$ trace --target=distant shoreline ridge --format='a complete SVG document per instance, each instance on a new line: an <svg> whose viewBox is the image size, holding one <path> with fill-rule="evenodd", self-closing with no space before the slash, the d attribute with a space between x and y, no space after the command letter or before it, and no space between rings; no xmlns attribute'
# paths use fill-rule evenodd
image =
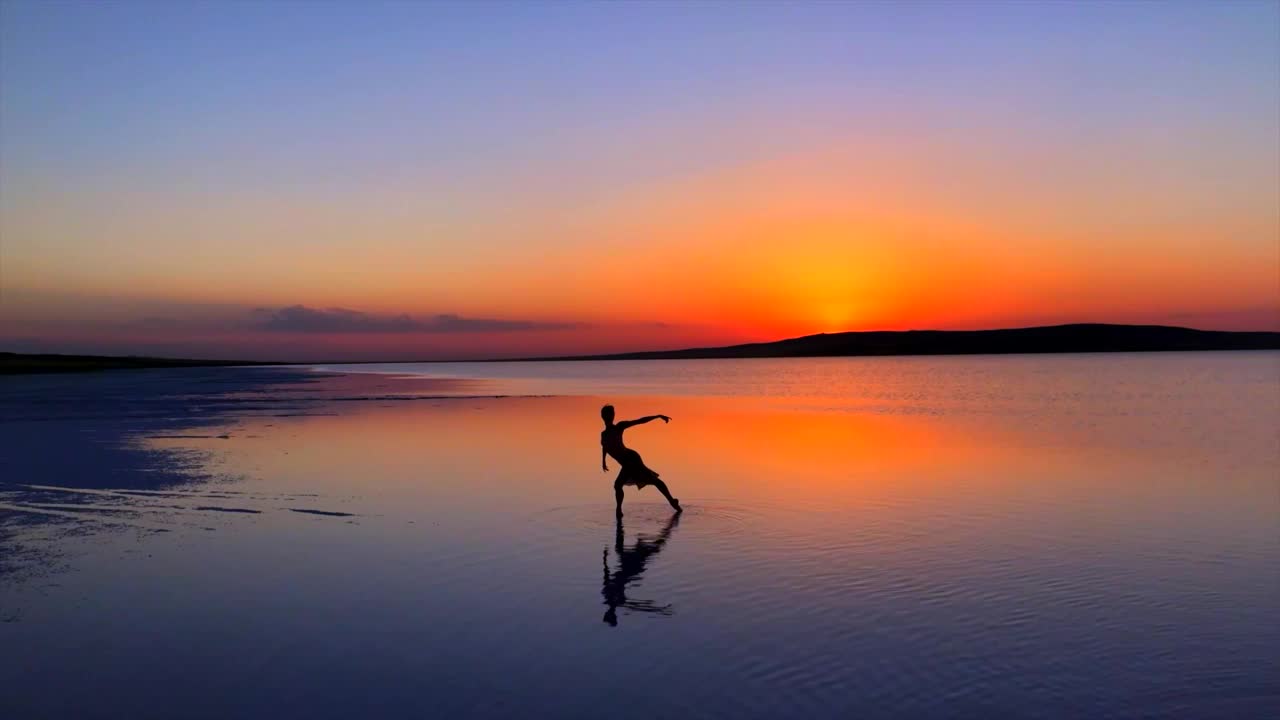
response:
<svg viewBox="0 0 1280 720"><path fill-rule="evenodd" d="M874 357L891 356L1078 353L1258 350L1280 350L1280 332L1200 330L1173 326L1084 323L1007 329L965 330L858 331L810 335L783 340L712 347L607 354L461 360L279 361L200 360L130 356L0 353L0 375L92 371L114 369L172 368L190 367L467 362L529 362L685 359L728 359L810 357Z"/></svg>
<svg viewBox="0 0 1280 720"><path fill-rule="evenodd" d="M1280 332L1199 330L1174 326L1078 323L1009 329L961 330L858 331L817 334L775 341L691 349L554 357L525 358L529 360L714 359L754 358L1004 354L1253 350L1280 349Z"/></svg>

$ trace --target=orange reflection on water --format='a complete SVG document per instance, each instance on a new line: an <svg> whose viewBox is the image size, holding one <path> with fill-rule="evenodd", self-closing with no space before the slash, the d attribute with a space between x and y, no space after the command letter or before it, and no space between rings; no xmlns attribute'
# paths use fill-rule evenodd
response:
<svg viewBox="0 0 1280 720"><path fill-rule="evenodd" d="M600 472L599 409L604 400L587 397L416 400L380 403L340 403L336 414L245 419L220 445L225 472L262 478L281 491L410 497L452 503L517 501L530 506L609 501L617 465L610 459L610 473ZM668 481L676 495L758 501L825 502L836 496L846 501L874 499L878 494L945 494L955 477L968 474L979 460L983 468L1016 466L1025 459L1015 444L986 441L935 419L885 414L816 411L741 398L633 397L617 403L620 418L666 413L674 418L668 426L659 421L627 430L626 442ZM638 496L644 502L658 499L648 490Z"/></svg>
<svg viewBox="0 0 1280 720"><path fill-rule="evenodd" d="M1121 536L1137 519L1153 533L1197 531L1211 537L1229 532L1233 519L1266 528L1271 507L1251 501L1275 478L1254 463L1210 486L1184 468L1207 450L1201 426L1172 427L1141 412L1103 414L1047 408L1029 416L1016 411L929 414L895 406L886 410L841 408L838 398L805 401L732 397L627 397L612 399L621 419L664 413L674 419L631 428L625 437L690 509L753 509L769 516L775 529L811 532L818 521L833 538L859 532L872 520L881 528L922 527L990 536L1011 532L1034 535L1048 528L1087 528L1091 537ZM512 519L571 506L602 522L611 521L616 463L600 472L600 397L556 397L411 399L329 403L299 416L242 418L226 430L229 440L155 440L156 445L214 450L210 472L245 480L248 489L358 501L358 513L400 520L380 526L379 532L404 533L411 523L440 522L490 534L515 533ZM1275 458L1274 434L1246 423L1232 435L1238 457ZM627 489L627 505L665 509L656 490ZM919 538L894 535L879 545L885 550Z"/></svg>

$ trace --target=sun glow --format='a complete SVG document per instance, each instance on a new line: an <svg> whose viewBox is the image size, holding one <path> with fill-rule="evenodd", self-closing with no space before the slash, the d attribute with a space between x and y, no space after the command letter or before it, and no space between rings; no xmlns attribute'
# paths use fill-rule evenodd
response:
<svg viewBox="0 0 1280 720"><path fill-rule="evenodd" d="M508 42L476 52L495 38L486 12L459 27L455 46L412 36L431 27L436 4L409 4L422 22L392 24L409 34L365 38L322 52L300 45L249 57L233 48L198 42L171 57L170 39L188 30L102 33L97 43L69 44L55 33L85 11L77 4L9 3L5 10L29 20L0 23L1 43L0 288L0 348L250 357L414 357L565 354L704 346L849 330L951 329L1075 322L1145 322L1225 329L1280 329L1280 212L1280 123L1273 5L1183 7L1207 21L1178 25L1165 12L1123 12L1108 29L1126 25L1159 53L1090 32L1093 43L1064 42L1050 23L1032 22L1003 39L989 28L962 41L940 32L931 55L886 28L880 50L854 62L840 25L897 27L882 7L827 5L841 20L813 25L791 11L761 32L724 32L725 16L689 32L661 22L637 46L629 22L613 36L585 34L627 52L601 54L573 40L549 53L541 41L576 25L520 15ZM396 318L429 332L271 334L253 313L298 307ZM1038 62L1023 51L1033 35L1057 61ZM183 85L175 61L211 74ZM420 318L469 318L447 333ZM207 20L234 34L246 27L214 12ZM111 67L125 57L129 66L100 77L78 69ZM54 109L88 108L54 124ZM1177 57L1204 58L1191 75Z"/></svg>

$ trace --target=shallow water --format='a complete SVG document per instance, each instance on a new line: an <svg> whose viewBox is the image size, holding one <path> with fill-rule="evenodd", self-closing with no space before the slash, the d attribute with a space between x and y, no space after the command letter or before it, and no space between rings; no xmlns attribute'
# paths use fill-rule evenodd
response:
<svg viewBox="0 0 1280 720"><path fill-rule="evenodd" d="M261 369L157 371L0 380L0 533L0 715L6 717L451 716L642 717L1272 717L1280 708L1280 353L1180 354L356 366L352 375ZM688 508L676 519L653 489L629 492L620 536L612 514L612 473L599 470L598 407L607 400L626 418L662 412L674 419L627 430L627 437Z"/></svg>

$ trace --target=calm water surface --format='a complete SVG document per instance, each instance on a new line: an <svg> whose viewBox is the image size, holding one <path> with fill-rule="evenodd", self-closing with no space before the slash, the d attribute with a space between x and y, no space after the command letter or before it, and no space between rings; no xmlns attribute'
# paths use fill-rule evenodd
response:
<svg viewBox="0 0 1280 720"><path fill-rule="evenodd" d="M849 718L1266 718L1280 710L1280 352L1183 354L329 366L324 372L258 368L135 372L0 381L0 717L422 717ZM688 508L676 519L653 489L628 490L625 520L614 523L611 481L599 468L599 406L608 401L626 418L665 412L674 420L630 429L626 436Z"/></svg>

